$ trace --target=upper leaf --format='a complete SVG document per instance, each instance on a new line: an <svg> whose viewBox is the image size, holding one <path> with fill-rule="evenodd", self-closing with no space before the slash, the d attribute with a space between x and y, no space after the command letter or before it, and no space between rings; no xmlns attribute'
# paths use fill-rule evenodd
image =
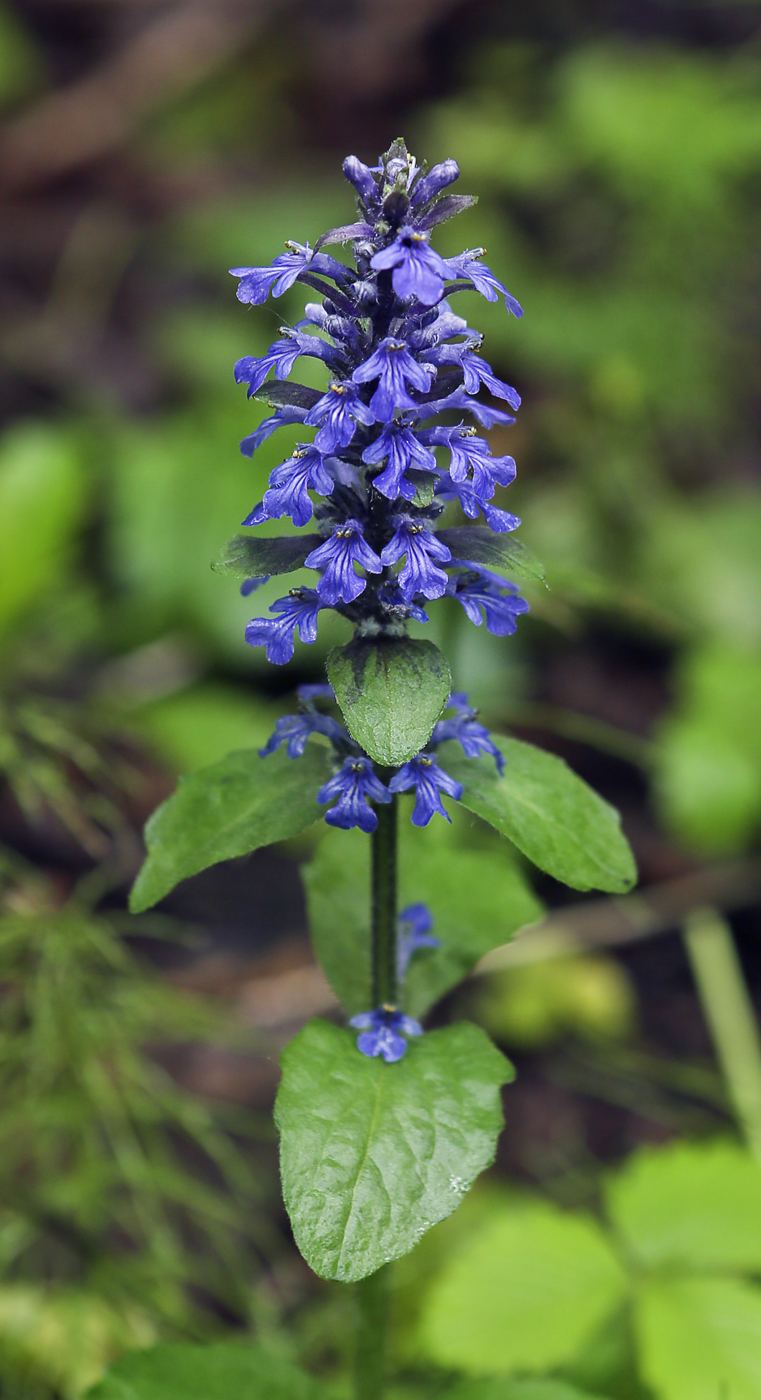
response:
<svg viewBox="0 0 761 1400"><path fill-rule="evenodd" d="M479 1375L549 1370L573 1358L625 1295L626 1276L596 1221L567 1214L547 1203L506 1204L490 1211L487 1221L439 1272L424 1305L420 1337L429 1356L440 1365Z"/></svg>
<svg viewBox="0 0 761 1400"><path fill-rule="evenodd" d="M635 1304L635 1327L639 1346L642 1378L655 1395L666 1400L756 1400L761 1392L761 1289L731 1279L713 1278L656 1278L648 1281L638 1294Z"/></svg>
<svg viewBox="0 0 761 1400"><path fill-rule="evenodd" d="M108 1369L100 1381L86 1392L88 1400L228 1400L232 1397L245 1396L250 1400L318 1400L326 1394L321 1385L291 1363L264 1349L246 1342L218 1342L201 1346L184 1343L164 1343L149 1349L132 1349Z"/></svg>
<svg viewBox="0 0 761 1400"><path fill-rule="evenodd" d="M429 229L474 206L478 201L478 196L456 195L442 195L427 213L420 218L418 222L419 227L423 229Z"/></svg>
<svg viewBox="0 0 761 1400"><path fill-rule="evenodd" d="M542 910L506 846L500 851L461 849L430 831L408 827L399 849L399 906L423 902L430 908L441 948L419 951L410 965L400 999L404 1009L417 1018L466 975L484 953L508 940L519 927L538 918ZM306 888L312 943L325 975L350 1015L370 1006L370 943L368 897L370 882L369 843L359 831L328 830L311 862L301 869Z"/></svg>
<svg viewBox="0 0 761 1400"><path fill-rule="evenodd" d="M313 408L321 396L321 391L293 382L267 381L250 395L252 399L263 401L274 407L291 406L307 409Z"/></svg>
<svg viewBox="0 0 761 1400"><path fill-rule="evenodd" d="M522 578L540 581L545 579L545 567L525 545L510 534L499 535L485 528L464 526L437 531L437 536L451 551L453 560L482 564L491 568L503 568Z"/></svg>
<svg viewBox="0 0 761 1400"><path fill-rule="evenodd" d="M662 1149L639 1152L607 1186L608 1211L632 1255L646 1267L676 1266L693 1270L734 1270L761 1271L761 1166L747 1151L727 1140L696 1144L679 1143Z"/></svg>
<svg viewBox="0 0 761 1400"><path fill-rule="evenodd" d="M328 752L310 744L301 758L292 761L282 749L262 760L255 750L235 751L211 766L180 779L176 792L156 810L144 829L148 854L130 895L130 909L137 914L158 902L182 880L216 863L251 852L261 846L291 837L318 820L322 812L316 801L317 790L330 777L331 767Z"/></svg>
<svg viewBox="0 0 761 1400"><path fill-rule="evenodd" d="M328 675L351 735L375 761L388 766L400 765L415 756L426 744L450 694L451 677L446 659L433 643L405 638L395 639L353 639L348 645L331 650L327 663Z"/></svg>
<svg viewBox="0 0 761 1400"><path fill-rule="evenodd" d="M229 540L211 567L216 571L238 578L248 578L266 575L277 575L292 572L302 567L308 554L321 543L321 536L314 534L260 538L238 535Z"/></svg>
<svg viewBox="0 0 761 1400"><path fill-rule="evenodd" d="M312 1269L323 1277L347 1281L360 1279L411 1250L426 1230L452 1213L479 1173L492 1162L502 1119L499 1086L512 1076L510 1065L479 1028L464 1022L410 1041L405 1058L391 1065L358 1053L355 1033L315 1019L287 1046L281 1058L283 1076L274 1109L281 1137L281 1171L284 1197L299 1248Z"/></svg>
<svg viewBox="0 0 761 1400"><path fill-rule="evenodd" d="M562 759L532 745L512 739L492 736L506 759L506 770L501 778L493 766L480 759L464 758L453 744L447 744L442 766L464 785L462 803L510 839L538 867L569 886L581 890L597 889L618 894L630 889L638 877L632 852L621 830L619 813L568 768Z"/></svg>

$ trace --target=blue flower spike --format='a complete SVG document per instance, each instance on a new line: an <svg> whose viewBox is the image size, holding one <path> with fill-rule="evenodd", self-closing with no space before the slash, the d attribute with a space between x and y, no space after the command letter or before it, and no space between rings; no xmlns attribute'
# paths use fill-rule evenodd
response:
<svg viewBox="0 0 761 1400"><path fill-rule="evenodd" d="M423 1034L422 1028L416 1020L403 1014L393 1005L385 1004L377 1009L354 1016L349 1023L352 1027L364 1031L357 1039L357 1049L364 1055L370 1058L382 1057L387 1063L399 1062L407 1051L407 1042L403 1036L418 1036Z"/></svg>

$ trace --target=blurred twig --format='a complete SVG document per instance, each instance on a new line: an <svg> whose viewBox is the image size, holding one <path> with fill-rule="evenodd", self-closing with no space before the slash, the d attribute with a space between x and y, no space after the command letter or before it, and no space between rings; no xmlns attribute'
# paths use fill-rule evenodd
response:
<svg viewBox="0 0 761 1400"><path fill-rule="evenodd" d="M52 93L5 126L0 137L0 179L6 186L18 188L34 185L104 155L125 142L148 114L211 74L246 42L268 14L280 7L281 0L216 0L212 3L190 0L149 21L137 37L80 81Z"/></svg>

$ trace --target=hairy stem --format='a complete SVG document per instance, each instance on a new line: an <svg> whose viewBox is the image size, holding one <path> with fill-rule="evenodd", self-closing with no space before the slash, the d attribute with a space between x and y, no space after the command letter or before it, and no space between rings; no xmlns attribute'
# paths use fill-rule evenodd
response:
<svg viewBox="0 0 761 1400"><path fill-rule="evenodd" d="M694 911L684 922L684 939L705 1016L711 1032L717 1057L739 1122L749 1147L756 1157L761 1159L761 1042L755 1013L745 982L729 924L718 911L705 908Z"/></svg>
<svg viewBox="0 0 761 1400"><path fill-rule="evenodd" d="M395 795L390 804L377 806L378 826L372 837L372 1007L395 1003L397 992L397 799Z"/></svg>
<svg viewBox="0 0 761 1400"><path fill-rule="evenodd" d="M384 1362L388 1304L388 1265L356 1284L357 1317L357 1341L355 1357L355 1400L380 1400L384 1386Z"/></svg>

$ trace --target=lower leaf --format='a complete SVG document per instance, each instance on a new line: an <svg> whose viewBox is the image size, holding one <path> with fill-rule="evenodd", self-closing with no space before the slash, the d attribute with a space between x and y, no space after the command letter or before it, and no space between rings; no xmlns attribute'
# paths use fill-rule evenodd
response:
<svg viewBox="0 0 761 1400"><path fill-rule="evenodd" d="M636 1306L635 1323L639 1341L641 1373L646 1382L662 1400L717 1400L718 1396L733 1400L756 1400L761 1393L761 1289L729 1278L652 1279L643 1289Z"/></svg>
<svg viewBox="0 0 761 1400"><path fill-rule="evenodd" d="M310 1267L322 1277L349 1282L369 1275L388 1262L409 1252L429 1228L452 1213L481 1171L491 1164L503 1121L499 1088L513 1076L513 1069L480 1028L464 1022L410 1041L405 1057L395 1065L366 1057L357 1050L355 1033L315 1019L287 1046L281 1058L283 1076L275 1107L275 1120L281 1135L281 1169L284 1198L298 1246Z"/></svg>
<svg viewBox="0 0 761 1400"><path fill-rule="evenodd" d="M327 1393L320 1384L291 1363L257 1346L233 1343L218 1343L202 1346L179 1343L167 1343L145 1350L132 1350L110 1367L100 1381L87 1392L87 1400L228 1400L232 1397L246 1396L248 1400L321 1400Z"/></svg>

